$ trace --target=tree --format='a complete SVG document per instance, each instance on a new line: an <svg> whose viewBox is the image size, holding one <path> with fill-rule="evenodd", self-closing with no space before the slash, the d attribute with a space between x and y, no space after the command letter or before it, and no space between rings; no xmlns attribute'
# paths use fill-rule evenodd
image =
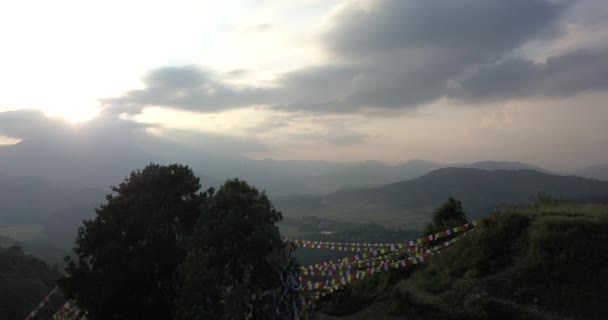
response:
<svg viewBox="0 0 608 320"><path fill-rule="evenodd" d="M17 246L11 246L7 248L0 247L0 319L7 320L22 320L31 312L42 299L54 286L56 281L60 276L58 271L48 266L45 262L25 253L21 247ZM41 312L42 313L50 317L46 309Z"/></svg>
<svg viewBox="0 0 608 320"><path fill-rule="evenodd" d="M556 206L563 202L559 199L549 194L542 192L540 192L530 197L529 201L529 205L534 208L549 207Z"/></svg>
<svg viewBox="0 0 608 320"><path fill-rule="evenodd" d="M275 224L282 219L281 213L275 210L265 194L250 186L246 182L237 179L227 181L216 193L211 195L203 207L202 214L197 226L190 252L180 270L182 275L179 301L177 305L177 319L242 319L248 316L258 319L275 319L279 296L287 296L289 292L282 291L284 280L289 277L288 273L290 261L278 229ZM257 299L252 299L253 294L257 294ZM290 319L282 314L281 319Z"/></svg>
<svg viewBox="0 0 608 320"><path fill-rule="evenodd" d="M450 197L447 202L444 203L438 208L434 211L431 223L426 226L424 230L425 234L432 234L438 232L457 226L467 223L467 218L465 213L462 207L461 201L456 200Z"/></svg>
<svg viewBox="0 0 608 320"><path fill-rule="evenodd" d="M118 187L112 187L113 193L106 196L107 203L96 209L97 216L92 220L86 221L79 229L74 250L75 258L66 257L67 273L59 282L67 297L74 300L87 311L90 319L170 319L174 313L173 304L176 294L175 282L178 267L187 254L187 248L181 245L189 238L200 215L200 208L207 195L199 192L200 186L199 180L188 167L176 164L167 166L150 164L141 171L132 172Z"/></svg>

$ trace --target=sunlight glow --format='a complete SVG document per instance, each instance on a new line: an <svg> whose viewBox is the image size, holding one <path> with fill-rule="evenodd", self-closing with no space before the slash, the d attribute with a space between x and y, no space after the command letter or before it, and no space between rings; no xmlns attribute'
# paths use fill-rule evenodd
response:
<svg viewBox="0 0 608 320"><path fill-rule="evenodd" d="M20 139L14 138L6 136L0 135L0 146L7 145L11 145L19 143L22 140Z"/></svg>

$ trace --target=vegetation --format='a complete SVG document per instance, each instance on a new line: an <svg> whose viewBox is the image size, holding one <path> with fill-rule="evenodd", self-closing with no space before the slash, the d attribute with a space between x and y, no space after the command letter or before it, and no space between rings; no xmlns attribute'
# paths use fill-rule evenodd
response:
<svg viewBox="0 0 608 320"><path fill-rule="evenodd" d="M459 226L468 222L464 211L462 206L462 202L454 199L450 197L447 201L434 211L432 218L431 223L426 225L424 232L424 234L432 234L457 226Z"/></svg>
<svg viewBox="0 0 608 320"><path fill-rule="evenodd" d="M559 319L567 317L586 319L603 319L608 311L608 288L602 284L608 282L608 204L580 204L550 201L540 205L534 200L529 207L498 212L482 220L476 229L440 255L434 256L426 266L419 266L411 273L395 272L378 277L379 285L367 279L340 294L368 297L358 302L359 306L381 303L388 304L384 312L413 319ZM333 298L327 307L328 312L335 313L339 310L350 310L348 306L337 304ZM382 277L391 278L387 285L381 282Z"/></svg>
<svg viewBox="0 0 608 320"><path fill-rule="evenodd" d="M264 193L238 179L228 181L219 188L200 192L200 181L187 166L176 165L164 166L153 164L133 173L112 191L93 219L85 221L78 233L73 257L66 258L67 274L58 283L68 297L86 310L90 319L293 319L300 302L297 288L297 265L276 226L283 218ZM578 204L561 199L583 195L571 190L587 190L585 194L600 196L607 190L605 183L570 177L557 177L526 171L513 173L508 186L500 186L502 173L486 173L471 169L446 169L409 182L358 191L343 191L327 197L312 207L352 200L353 192L362 196L349 206L365 201L372 205L386 200L397 207L412 203L412 208L426 208L438 195L427 196L439 179L451 178L439 189L452 190L472 175L476 182L458 188L468 189L467 199L475 199L477 208L493 201L523 199L523 193L556 183L550 193L534 193L527 207L496 211L448 250L430 259L429 263L366 278L326 298L323 303L325 313L343 316L368 307L386 315L405 315L409 318L468 319L496 319L601 318L608 310L608 287L600 285L608 281L608 205ZM0 242L13 246L0 252L0 319L22 318L52 287L59 274L39 260L28 256L8 238L0 238ZM285 225L304 235L328 241L394 242L415 237L411 230L372 223L349 223L310 216L304 219L290 219ZM423 232L433 233L468 222L462 201L450 198L435 209ZM303 249L296 254L306 264L344 256L343 252L327 253Z"/></svg>
<svg viewBox="0 0 608 320"><path fill-rule="evenodd" d="M188 167L177 165L163 166L152 164L141 171L134 172L107 197L107 203L96 210L97 216L92 220L85 221L77 236L74 259L68 257L67 275L58 282L68 298L75 300L79 306L86 310L89 319L240 319L246 317L270 319L293 319L294 308L299 308L295 298L299 293L288 282L297 280L294 264L275 224L282 219L281 213L275 210L265 194L239 180L229 180L216 192L212 188L201 194L199 180Z"/></svg>
<svg viewBox="0 0 608 320"><path fill-rule="evenodd" d="M58 271L51 268L41 260L25 254L21 248L17 246L13 246L6 248L0 247L0 319L11 320L23 320L30 312L55 285L56 281L60 276Z"/></svg>
<svg viewBox="0 0 608 320"><path fill-rule="evenodd" d="M282 219L281 213L275 210L265 194L250 186L245 181L229 180L215 193L210 193L210 198L204 205L201 218L198 223L189 255L181 267L182 277L177 315L179 319L240 319L251 317L258 319L272 319L276 317L278 299L255 300L251 298L252 294L273 292L283 285L277 275L287 268L291 262L286 252L286 247L275 224ZM281 315L280 319L290 319L294 316Z"/></svg>
<svg viewBox="0 0 608 320"><path fill-rule="evenodd" d="M74 299L89 313L91 319L142 319L146 318L169 319L174 314L173 303L176 296L175 280L177 268L186 257L187 251L181 243L193 233L205 195L198 193L200 187L199 180L188 167L178 165L162 166L153 164L140 171L134 172L118 186L113 188L114 194L107 195L107 203L98 208L95 219L84 222L84 226L79 229L75 247L76 261L68 257L67 276L62 278L59 284L69 298Z"/></svg>

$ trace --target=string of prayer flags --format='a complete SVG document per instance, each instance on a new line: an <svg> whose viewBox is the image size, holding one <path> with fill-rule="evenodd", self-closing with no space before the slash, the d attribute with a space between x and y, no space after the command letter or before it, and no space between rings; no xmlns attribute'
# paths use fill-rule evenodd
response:
<svg viewBox="0 0 608 320"><path fill-rule="evenodd" d="M35 319L36 316L44 306L48 303L52 296L56 294L58 290L58 287L54 287L43 299L36 307L26 318L26 320L30 320Z"/></svg>
<svg viewBox="0 0 608 320"><path fill-rule="evenodd" d="M325 249L341 251L362 252L370 251L371 252L383 250L388 251L397 251L406 248L411 248L429 242L463 232L466 232L477 225L477 221L467 223L439 232L401 243L370 243L350 242L316 241L292 239L291 241L297 245L304 248Z"/></svg>

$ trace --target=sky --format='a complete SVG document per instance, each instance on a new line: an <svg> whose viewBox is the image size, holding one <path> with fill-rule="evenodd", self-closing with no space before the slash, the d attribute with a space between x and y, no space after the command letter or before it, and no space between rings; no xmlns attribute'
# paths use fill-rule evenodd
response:
<svg viewBox="0 0 608 320"><path fill-rule="evenodd" d="M604 0L416 0L348 0L118 1L25 0L0 2L0 144L13 144L23 140L52 136L61 139L68 131L75 134L90 127L109 128L114 135L127 137L134 130L208 151L241 155L258 159L324 160L341 162L370 160L398 163L416 158L448 163L493 159L529 162L556 170L570 170L608 161L608 5Z"/></svg>

